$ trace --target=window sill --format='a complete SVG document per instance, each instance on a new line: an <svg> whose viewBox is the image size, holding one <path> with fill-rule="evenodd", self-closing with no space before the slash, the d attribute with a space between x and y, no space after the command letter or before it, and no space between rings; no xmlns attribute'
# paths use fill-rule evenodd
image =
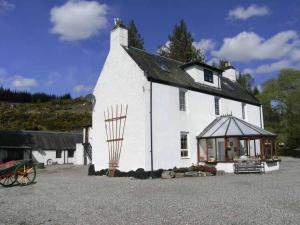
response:
<svg viewBox="0 0 300 225"><path fill-rule="evenodd" d="M181 157L181 159L190 159L190 157Z"/></svg>

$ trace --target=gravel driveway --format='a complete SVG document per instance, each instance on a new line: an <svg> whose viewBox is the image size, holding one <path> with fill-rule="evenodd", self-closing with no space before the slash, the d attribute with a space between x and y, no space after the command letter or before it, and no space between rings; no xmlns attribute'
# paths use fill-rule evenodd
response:
<svg viewBox="0 0 300 225"><path fill-rule="evenodd" d="M55 166L39 171L36 184L24 187L17 186L10 188L0 188L0 224L10 225L15 224L80 224L84 225L91 224L191 224L265 224L300 224L300 159L284 158L281 164L281 170L263 175L250 174L242 175L228 175L215 177L181 178L169 180L156 179L152 180L135 180L128 178L87 177L87 168L75 166Z"/></svg>

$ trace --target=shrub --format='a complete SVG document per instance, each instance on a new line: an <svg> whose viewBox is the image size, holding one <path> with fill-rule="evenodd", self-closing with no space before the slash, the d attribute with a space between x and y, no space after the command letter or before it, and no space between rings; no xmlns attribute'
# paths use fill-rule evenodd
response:
<svg viewBox="0 0 300 225"><path fill-rule="evenodd" d="M134 177L138 179L145 179L149 178L150 174L149 172L144 171L144 170L143 168L139 168L135 171L135 175Z"/></svg>
<svg viewBox="0 0 300 225"><path fill-rule="evenodd" d="M160 170L154 170L152 174L152 178L160 178L163 171L163 169L158 169Z"/></svg>
<svg viewBox="0 0 300 225"><path fill-rule="evenodd" d="M177 168L173 171L177 173L182 173L189 172L189 169L184 167L180 168Z"/></svg>

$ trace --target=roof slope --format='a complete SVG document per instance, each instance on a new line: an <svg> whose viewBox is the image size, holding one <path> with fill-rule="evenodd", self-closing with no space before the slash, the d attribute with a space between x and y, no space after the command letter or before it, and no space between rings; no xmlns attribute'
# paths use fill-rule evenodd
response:
<svg viewBox="0 0 300 225"><path fill-rule="evenodd" d="M276 135L272 133L261 128L244 121L233 116L221 116L217 118L204 129L197 137L198 138L207 138L228 137L238 137L238 136L242 137L263 136L276 136Z"/></svg>
<svg viewBox="0 0 300 225"><path fill-rule="evenodd" d="M46 150L71 150L76 148L76 143L82 143L82 133L53 132L41 131L8 131L2 130L0 133L0 148L28 148Z"/></svg>
<svg viewBox="0 0 300 225"><path fill-rule="evenodd" d="M183 70L184 63L175 60L160 56L148 53L142 50L131 47L123 47L127 52L138 65L146 74L148 79L156 82L184 88L196 91L218 96L223 97L256 105L260 105L259 101L245 90L239 86L239 84L221 76L221 89L198 83L196 83L190 75ZM217 72L219 70L216 68Z"/></svg>

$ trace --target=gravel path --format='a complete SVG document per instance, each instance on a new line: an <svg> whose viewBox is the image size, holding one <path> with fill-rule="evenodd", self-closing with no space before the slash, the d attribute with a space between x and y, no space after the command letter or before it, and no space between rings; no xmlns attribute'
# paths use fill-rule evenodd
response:
<svg viewBox="0 0 300 225"><path fill-rule="evenodd" d="M242 175L229 175L214 177L183 178L168 180L157 179L153 180L134 180L127 178L88 177L86 167L68 166L56 166L39 171L36 184L24 187L17 186L10 188L0 188L0 224L10 225L15 224L55 224L59 225L72 224L145 224L149 225L154 224L234 224L238 225L247 224L300 224L300 159L284 158L281 164L281 170L263 175L250 174Z"/></svg>

